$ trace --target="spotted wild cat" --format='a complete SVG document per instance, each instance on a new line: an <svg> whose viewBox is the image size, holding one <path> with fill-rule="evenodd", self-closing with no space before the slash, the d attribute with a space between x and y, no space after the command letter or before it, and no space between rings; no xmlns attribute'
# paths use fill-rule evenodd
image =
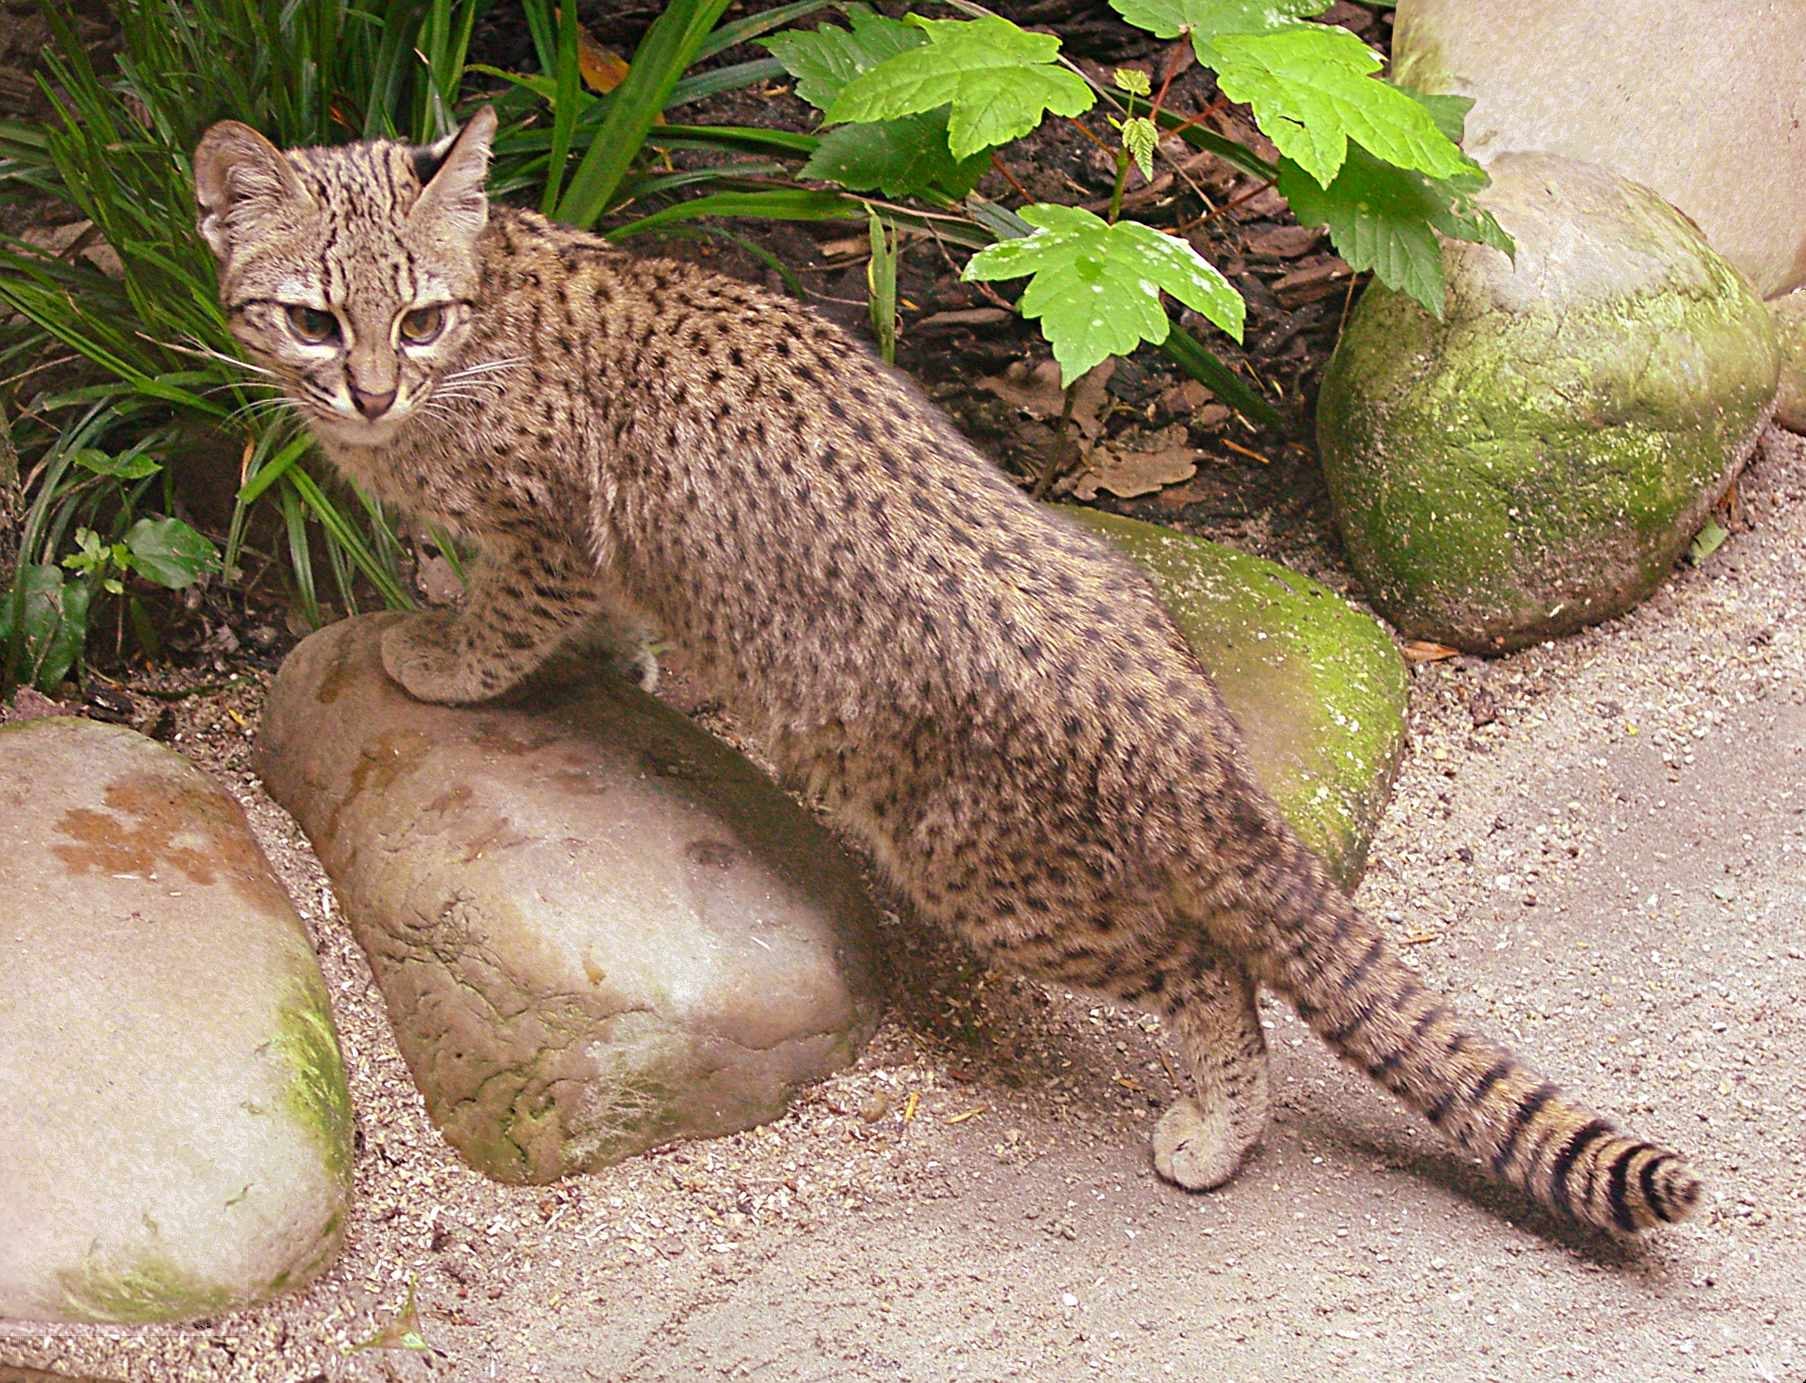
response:
<svg viewBox="0 0 1806 1383"><path fill-rule="evenodd" d="M1189 1188L1214 1187L1234 1175L1268 1123L1268 1075L1255 986L1281 993L1336 1052L1428 1118L1452 1143L1543 1203L1596 1226L1633 1230L1689 1215L1701 1186L1678 1155L1622 1135L1445 1007L1335 887L1250 776L1237 728L1143 576L1104 544L1035 505L970 446L905 378L799 305L693 266L634 257L528 212L488 205L484 187L495 116L480 110L457 135L427 149L382 142L281 152L241 123L210 129L194 158L202 233L216 254L232 332L292 400L345 477L468 540L480 553L461 612L411 615L384 631L384 666L410 694L432 702L475 702L509 690L577 630L597 622L664 630L798 788L825 803L916 904L1000 965L1158 1010L1168 1018L1196 1091L1162 1116L1152 1140L1159 1174Z"/></svg>

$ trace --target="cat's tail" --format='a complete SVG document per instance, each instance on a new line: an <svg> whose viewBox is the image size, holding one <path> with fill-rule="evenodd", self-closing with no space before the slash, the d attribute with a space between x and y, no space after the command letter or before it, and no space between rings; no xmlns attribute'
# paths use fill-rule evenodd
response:
<svg viewBox="0 0 1806 1383"><path fill-rule="evenodd" d="M1244 957L1257 980L1284 996L1336 1053L1421 1113L1446 1137L1493 1173L1564 1216L1608 1230L1631 1232L1686 1219L1701 1202L1702 1183L1677 1153L1626 1135L1472 1027L1419 981L1378 930L1328 879L1318 859L1288 834L1259 866L1244 895L1267 906L1214 910L1210 926L1218 941Z"/></svg>

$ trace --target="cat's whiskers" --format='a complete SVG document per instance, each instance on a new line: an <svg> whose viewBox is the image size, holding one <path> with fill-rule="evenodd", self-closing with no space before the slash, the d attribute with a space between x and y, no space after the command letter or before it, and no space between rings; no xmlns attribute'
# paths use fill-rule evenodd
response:
<svg viewBox="0 0 1806 1383"><path fill-rule="evenodd" d="M189 338L195 344L185 345L177 342L160 340L142 331L135 333L143 340L178 353L229 365L244 371L276 380L278 376L275 370L218 350L206 345L195 338Z"/></svg>
<svg viewBox="0 0 1806 1383"><path fill-rule="evenodd" d="M467 381L476 382L476 377L488 374L515 370L526 363L526 357L505 357L481 362L449 372L439 378L444 383Z"/></svg>
<svg viewBox="0 0 1806 1383"><path fill-rule="evenodd" d="M287 410L300 414L299 405L285 394L253 400L228 413L221 421L223 425L246 420L263 415L275 415Z"/></svg>

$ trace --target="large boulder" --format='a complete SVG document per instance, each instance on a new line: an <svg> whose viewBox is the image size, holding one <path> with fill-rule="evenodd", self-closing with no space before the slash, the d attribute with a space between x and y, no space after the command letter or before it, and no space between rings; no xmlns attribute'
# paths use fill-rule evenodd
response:
<svg viewBox="0 0 1806 1383"><path fill-rule="evenodd" d="M326 993L305 931L232 798L176 754L129 730L63 716L0 727L0 1112L0 1315L38 1320L137 1323L193 1318L260 1301L309 1280L337 1252L349 1194L353 1116Z"/></svg>
<svg viewBox="0 0 1806 1383"><path fill-rule="evenodd" d="M875 917L855 867L828 835L743 758L636 688L609 674L541 690L524 705L453 708L415 703L383 674L378 643L384 615L338 623L307 638L282 665L262 725L265 783L309 835L382 989L398 1041L434 1120L470 1165L506 1182L540 1182L608 1164L672 1138L718 1135L777 1118L795 1090L851 1062L877 1020L870 933Z"/></svg>
<svg viewBox="0 0 1806 1383"><path fill-rule="evenodd" d="M1448 292L1443 321L1376 283L1363 295L1326 370L1316 410L1320 451L1348 555L1377 607L1405 633L1480 652L1514 648L1622 612L1653 591L1750 453L1775 398L1779 359L1773 320L1742 277L1662 197L1603 170L1550 155L1504 155L1480 199L1517 241L1515 262L1497 250L1460 241L1444 245Z"/></svg>
<svg viewBox="0 0 1806 1383"><path fill-rule="evenodd" d="M1774 420L1791 431L1806 433L1806 287L1770 301L1769 306L1774 319L1781 353L1780 381Z"/></svg>
<svg viewBox="0 0 1806 1383"><path fill-rule="evenodd" d="M1473 97L1463 146L1484 164L1503 153L1540 151L1592 162L1658 191L1700 225L1711 245L1747 275L1761 296L1770 297L1806 283L1806 121L1800 110L1806 83L1806 16L1797 0L1718 0L1706 10L1659 0L1621 0L1609 5L1556 0L1399 0L1392 49L1394 79L1419 90Z"/></svg>
<svg viewBox="0 0 1806 1383"><path fill-rule="evenodd" d="M1388 798L1405 739L1407 680L1403 661L1383 627L1317 582L1273 562L1145 522L1088 509L1068 508L1062 511L1108 538L1146 570L1188 642L1208 670L1242 729L1255 773L1303 840L1317 850L1338 880L1351 889L1363 870L1368 848Z"/></svg>

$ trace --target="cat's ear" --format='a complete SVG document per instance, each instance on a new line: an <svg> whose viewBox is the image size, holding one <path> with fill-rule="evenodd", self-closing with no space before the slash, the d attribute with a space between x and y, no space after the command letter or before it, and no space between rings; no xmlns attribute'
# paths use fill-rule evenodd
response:
<svg viewBox="0 0 1806 1383"><path fill-rule="evenodd" d="M194 153L194 172L201 233L223 266L230 257L235 242L260 222L311 208L312 202L286 157L262 135L238 121L223 121L208 129Z"/></svg>
<svg viewBox="0 0 1806 1383"><path fill-rule="evenodd" d="M436 222L439 228L473 240L486 226L488 211L485 183L497 117L492 107L485 106L476 111L455 135L415 151L414 165L424 184L423 190L408 218L415 224Z"/></svg>

